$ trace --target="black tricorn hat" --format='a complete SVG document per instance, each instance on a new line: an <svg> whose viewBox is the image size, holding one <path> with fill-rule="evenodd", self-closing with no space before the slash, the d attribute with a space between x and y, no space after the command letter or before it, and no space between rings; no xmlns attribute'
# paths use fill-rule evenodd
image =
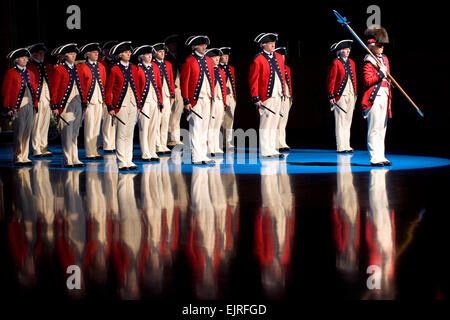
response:
<svg viewBox="0 0 450 320"><path fill-rule="evenodd" d="M75 43L70 43L61 46L57 49L55 53L58 54L64 54L72 52L79 53L79 49L77 48L77 44Z"/></svg>
<svg viewBox="0 0 450 320"><path fill-rule="evenodd" d="M278 40L278 34L274 33L260 33L254 40L254 42L261 44L263 44L269 42L274 42Z"/></svg>
<svg viewBox="0 0 450 320"><path fill-rule="evenodd" d="M141 55L149 53L152 53L153 55L153 50L154 50L153 46L149 45L143 45L134 49L132 53L133 56L138 57Z"/></svg>
<svg viewBox="0 0 450 320"><path fill-rule="evenodd" d="M223 52L218 48L212 48L208 50L204 53L208 56L211 57L218 56L222 56L223 54Z"/></svg>
<svg viewBox="0 0 450 320"><path fill-rule="evenodd" d="M346 48L351 48L353 41L354 40L350 40L346 39L347 40L342 40L338 42L333 44L330 48L330 51L335 51L340 50Z"/></svg>
<svg viewBox="0 0 450 320"><path fill-rule="evenodd" d="M123 52L126 51L133 51L133 49L131 45L131 41L124 41L119 43L118 43L112 47L111 47L110 51L110 55L118 55Z"/></svg>
<svg viewBox="0 0 450 320"><path fill-rule="evenodd" d="M273 51L276 52L277 52L282 55L285 56L287 55L287 48L285 47L278 47Z"/></svg>
<svg viewBox="0 0 450 320"><path fill-rule="evenodd" d="M41 51L47 52L48 50L44 43L37 43L32 45L31 45L27 47L27 48L31 54Z"/></svg>
<svg viewBox="0 0 450 320"><path fill-rule="evenodd" d="M364 35L366 39L369 44L388 44L389 42L389 38L386 29L380 26L376 25L373 25L367 29L366 30L364 34Z"/></svg>
<svg viewBox="0 0 450 320"><path fill-rule="evenodd" d="M163 43L157 43L153 45L152 46L154 50L154 53L158 52L156 51L164 50L166 53L168 49L167 48L165 44L165 43L161 42Z"/></svg>
<svg viewBox="0 0 450 320"><path fill-rule="evenodd" d="M222 48L218 48L222 51L223 55L231 55L231 47L220 47Z"/></svg>
<svg viewBox="0 0 450 320"><path fill-rule="evenodd" d="M106 40L108 41L104 41L100 43L100 48L101 46L102 51L105 50L110 50L113 46L117 44L119 42L116 40Z"/></svg>
<svg viewBox="0 0 450 320"><path fill-rule="evenodd" d="M178 34L173 34L168 36L162 41L166 44L164 45L167 45L173 43L180 43L180 38Z"/></svg>
<svg viewBox="0 0 450 320"><path fill-rule="evenodd" d="M196 36L192 36L187 39L185 43L186 46L193 46L205 44L208 45L210 44L210 39L205 35L198 35Z"/></svg>
<svg viewBox="0 0 450 320"><path fill-rule="evenodd" d="M26 48L19 48L12 51L7 55L7 59L14 60L18 58L23 57L25 56L29 58L31 55L28 49Z"/></svg>
<svg viewBox="0 0 450 320"><path fill-rule="evenodd" d="M80 48L80 53L84 55L85 54L88 52L93 51L98 51L100 53L102 51L99 44L99 43L94 42L96 43L89 43L85 45Z"/></svg>

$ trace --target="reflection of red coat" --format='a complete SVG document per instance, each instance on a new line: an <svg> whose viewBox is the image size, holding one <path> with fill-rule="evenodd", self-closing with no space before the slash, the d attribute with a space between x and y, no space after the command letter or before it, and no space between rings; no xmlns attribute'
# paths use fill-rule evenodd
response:
<svg viewBox="0 0 450 320"><path fill-rule="evenodd" d="M182 67L180 75L180 79L181 93L184 100L184 103L186 106L189 102L193 108L197 104L198 97L202 84L199 80L201 75L200 74L200 66L198 61L199 57L194 53L194 54L188 57ZM205 56L207 68L208 68L211 84L214 84L214 63L210 57ZM214 85L211 85L211 93L214 98ZM203 74L203 81L208 81L207 77Z"/></svg>
<svg viewBox="0 0 450 320"><path fill-rule="evenodd" d="M8 238L9 248L14 262L16 267L20 269L24 267L25 261L31 250L34 250L33 258L36 263L40 259L42 252L43 245L42 230L42 220L40 219L37 221L36 228L34 231L36 235L36 241L33 248L29 248L29 243L25 237L24 224L19 221L15 219L8 223Z"/></svg>
<svg viewBox="0 0 450 320"><path fill-rule="evenodd" d="M334 208L332 213L333 229L333 237L335 242L336 248L339 252L343 252L347 250L350 245L353 245L357 251L360 245L360 213L358 209L358 211L355 225L352 230L355 234L354 243L350 244L350 223L345 214L340 212L339 208Z"/></svg>
<svg viewBox="0 0 450 320"><path fill-rule="evenodd" d="M5 75L2 86L3 106L9 110L13 108L17 110L20 108L20 104L22 100L24 91L20 97L21 89L22 85L22 78L17 68L10 68ZM26 70L30 83L31 89L31 93L33 100L34 106L37 107L38 103L36 94L38 83L33 73L28 69Z"/></svg>
<svg viewBox="0 0 450 320"><path fill-rule="evenodd" d="M82 85L83 96L84 94L83 100L86 100L87 102L88 94L92 84L93 76L91 69L85 63L81 64L80 65L80 71L79 73L80 77L80 81ZM97 63L102 86L101 89L103 97L105 95L106 73L105 67L100 63ZM94 85L98 86L98 82Z"/></svg>
<svg viewBox="0 0 450 320"><path fill-rule="evenodd" d="M366 240L368 255L368 265L375 265L381 268L383 267L384 261L386 258L386 256L392 256L392 264L389 270L389 276L392 277L394 273L395 269L395 259L394 255L396 234L395 233L395 219L394 221L395 213L392 209L390 220L391 224L391 231L392 247L390 251L384 252L381 250L383 249L377 241L377 228L381 227L376 225L369 218L366 223L365 230L366 236Z"/></svg>
<svg viewBox="0 0 450 320"><path fill-rule="evenodd" d="M269 266L275 259L279 259L282 265L289 265L291 256L291 242L293 239L295 232L295 210L291 218L287 218L286 229L286 236L284 248L281 248L282 252L280 252L280 248L276 247L277 243L274 227L275 223L271 214L267 208L261 208L257 214L255 219L254 252L259 261L262 266Z"/></svg>
<svg viewBox="0 0 450 320"><path fill-rule="evenodd" d="M371 56L366 56L364 60L363 74L364 84L364 92L362 100L362 105L363 111L367 112L371 108L373 104L377 94L381 87L389 87L388 108L389 117L391 118L392 116L390 105L391 103L391 89L387 81L381 81L384 79L379 75L381 74L378 69L374 64L370 62ZM390 73L390 69L389 62L388 58L384 55L382 55L383 62L387 68L387 72Z"/></svg>
<svg viewBox="0 0 450 320"><path fill-rule="evenodd" d="M84 266L86 270L90 267L95 257L98 253L99 246L99 242L95 235L98 234L98 224L93 218L89 217L87 220L87 239L85 251L84 262ZM106 222L106 233L107 235L105 247L105 252L106 260L108 261L110 254L111 250L112 232L112 223L111 216L108 214Z"/></svg>
<svg viewBox="0 0 450 320"><path fill-rule="evenodd" d="M110 72L107 78L107 82L105 92L105 102L108 107L108 110L114 110L116 114L120 111L120 108L126 93L124 86L124 77L120 67L116 63L110 70ZM138 68L134 65L130 63L129 66L131 69L132 77L134 81L136 92L136 105L140 106L141 90L139 79L139 72ZM123 96L120 95L123 94Z"/></svg>
<svg viewBox="0 0 450 320"><path fill-rule="evenodd" d="M276 70L271 72L272 69L269 62L265 57L265 53L259 53L255 58L253 62L250 67L249 76L249 82L250 90L253 102L261 101L263 102L272 96L270 90L273 89L275 77L278 77ZM284 91L285 86L284 73L285 67L283 59L281 54L275 52L274 54L279 68L281 73L282 82L281 84Z"/></svg>
<svg viewBox="0 0 450 320"><path fill-rule="evenodd" d="M334 59L328 70L327 77L327 92L329 100L334 98L338 102L340 98L344 87L347 84L343 82L345 78L346 72L345 68L341 60L337 59ZM357 82L355 68L355 64L353 60L349 58L348 60L350 63L351 70L353 77L351 77L349 73L348 80L353 80L353 86L355 94L356 96L357 92Z"/></svg>

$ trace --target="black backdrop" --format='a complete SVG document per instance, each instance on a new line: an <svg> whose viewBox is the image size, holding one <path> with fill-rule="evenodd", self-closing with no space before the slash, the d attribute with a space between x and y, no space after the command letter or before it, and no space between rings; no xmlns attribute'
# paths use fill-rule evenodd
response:
<svg viewBox="0 0 450 320"><path fill-rule="evenodd" d="M279 34L280 44L288 46L289 52L287 62L292 68L294 104L291 110L288 126L288 144L294 147L334 148L334 118L328 107L325 86L325 78L330 58L328 50L333 42L351 37L350 33L336 22L332 9L336 9L350 20L353 28L360 36L364 32L369 15L366 11L369 5L376 4L381 8L381 23L388 31L392 43L384 49L391 62L392 74L424 112L425 118L421 118L398 90L393 91L393 117L389 124L386 144L389 152L406 152L450 156L448 145L448 124L450 113L448 99L448 82L449 65L446 61L445 45L447 41L443 27L448 19L444 8L437 2L400 2L366 1L355 3L348 1L325 2L285 1L252 2L236 1L187 1L180 3L165 1L60 1L56 2L39 0L21 2L2 0L1 5L0 55L4 58L11 49L42 41L50 48L73 41L81 45L88 42L112 39L121 40L131 40L136 44L160 42L165 36L176 33L186 37L193 34L207 34L212 40L211 46L231 46L233 50L231 62L236 68L237 78L238 103L234 128L258 128L258 118L250 100L247 78L249 65L256 49L252 39L261 32L275 32ZM359 97L354 115L352 130L352 146L359 149L366 149L366 121L362 118L360 104L362 87L359 85ZM81 30L70 30L66 28L67 6L77 4L81 10ZM351 55L359 68L365 53L355 42ZM6 59L2 58L0 73L2 77L7 67Z"/></svg>

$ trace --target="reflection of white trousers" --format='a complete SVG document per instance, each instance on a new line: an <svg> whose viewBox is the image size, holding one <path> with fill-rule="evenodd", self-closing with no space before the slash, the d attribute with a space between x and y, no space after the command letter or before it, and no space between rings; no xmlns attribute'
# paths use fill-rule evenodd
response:
<svg viewBox="0 0 450 320"><path fill-rule="evenodd" d="M60 120L59 123L62 128L62 146L64 158L64 164L69 165L73 165L81 163L78 156L78 149L77 142L79 131L82 121L82 110L81 103L82 101L80 95L74 92L79 92L74 83L72 90L65 108L61 115L69 124L68 126L64 121Z"/></svg>
<svg viewBox="0 0 450 320"><path fill-rule="evenodd" d="M179 76L176 77L175 84L175 100L171 107L171 110L169 122L169 127L168 129L170 142L180 142L180 120L184 109L184 105L183 100L181 93Z"/></svg>
<svg viewBox="0 0 450 320"><path fill-rule="evenodd" d="M230 94L228 95L227 96L227 103L228 107L226 111L224 113L222 127L224 132L225 138L226 147L233 147L233 129L234 117L236 105L236 101L233 95L234 94Z"/></svg>
<svg viewBox="0 0 450 320"><path fill-rule="evenodd" d="M373 163L377 163L387 161L385 157L385 136L387 127L388 117L387 109L388 103L388 99L389 89L386 87L381 87L376 97L372 106L367 114L368 126L367 143L370 156L370 161Z"/></svg>
<svg viewBox="0 0 450 320"><path fill-rule="evenodd" d="M157 145L156 143L157 152L165 152L171 150L167 147L168 135L169 123L170 115L171 111L170 96L164 95L163 92L164 97L163 98L163 108L160 116L157 134L158 134Z"/></svg>
<svg viewBox="0 0 450 320"><path fill-rule="evenodd" d="M220 139L220 129L222 122L224 114L224 105L223 100L216 97L212 104L210 117L209 121L208 132L208 153L223 153L221 146L222 139ZM216 89L220 90L220 86L217 86Z"/></svg>
<svg viewBox="0 0 450 320"><path fill-rule="evenodd" d="M23 102L21 107L17 113L17 117L14 122L14 162L27 162L31 160L28 158L29 152L29 145L31 133L34 121L35 113L33 103L31 97L24 105ZM25 100L25 96L23 99Z"/></svg>
<svg viewBox="0 0 450 320"><path fill-rule="evenodd" d="M211 106L211 101L209 97L201 97L198 101L194 108L195 112L199 114L203 118L201 119L196 115L192 112L189 122L190 141L192 153L192 162L208 161L209 159L207 156L207 137L210 114Z"/></svg>
<svg viewBox="0 0 450 320"><path fill-rule="evenodd" d="M32 131L32 143L33 155L39 155L43 154L47 152L48 142L48 133L50 122L52 112L50 106L50 95L49 90L47 85L44 81L40 98L38 111L36 115Z"/></svg>
<svg viewBox="0 0 450 320"><path fill-rule="evenodd" d="M142 159L157 158L156 149L158 135L157 135L161 114L157 105L157 103L150 103L148 99L143 108L142 112L146 114L150 119L141 114L139 116L139 132L140 144L142 155Z"/></svg>
<svg viewBox="0 0 450 320"><path fill-rule="evenodd" d="M104 107L103 110L103 117L102 128L103 150L112 150L116 149L115 143L116 137L116 126L113 121L113 118L109 113L106 107Z"/></svg>
<svg viewBox="0 0 450 320"><path fill-rule="evenodd" d="M101 123L103 110L103 103L89 103L84 115L84 142L86 157L92 157L99 156L97 143L100 132Z"/></svg>
<svg viewBox="0 0 450 320"><path fill-rule="evenodd" d="M117 158L119 162L119 168L134 166L134 163L132 162L133 154L133 143L134 129L136 122L137 112L137 108L131 104L126 105L128 106L122 105L122 106L116 116L122 120L126 124L124 125L118 121L116 123L117 127L116 138L116 152Z"/></svg>
<svg viewBox="0 0 450 320"><path fill-rule="evenodd" d="M286 142L286 128L288 120L289 112L292 105L292 101L290 97L288 97L284 100L282 100L281 105L280 113L283 114L283 117L279 116L278 127L278 148L287 148L289 147Z"/></svg>
<svg viewBox="0 0 450 320"><path fill-rule="evenodd" d="M276 149L277 127L278 123L279 113L282 101L282 97L278 95L274 95L263 102L264 106L272 110L275 114L263 108L259 108L260 119L259 130L259 134L260 152L262 156L266 156L278 154L278 152Z"/></svg>
<svg viewBox="0 0 450 320"><path fill-rule="evenodd" d="M335 106L334 112L335 118L335 130L337 151L342 151L351 150L350 141L350 131L351 127L354 108L356 100L356 95L344 95L337 101L337 105L338 105L348 113L345 113L341 110Z"/></svg>

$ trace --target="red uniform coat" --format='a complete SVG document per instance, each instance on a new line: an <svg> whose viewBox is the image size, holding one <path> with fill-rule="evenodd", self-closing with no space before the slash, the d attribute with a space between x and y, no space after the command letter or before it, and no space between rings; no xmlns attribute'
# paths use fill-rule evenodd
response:
<svg viewBox="0 0 450 320"><path fill-rule="evenodd" d="M167 81L168 79L169 86L169 90L171 98L175 98L175 86L173 72L173 68L171 62L164 60L163 62L165 65L166 71L167 72L163 74L163 76ZM161 71L162 71L159 67L159 62L155 61L154 62L154 67L156 64L157 69L161 76ZM162 86L162 81L161 84Z"/></svg>
<svg viewBox="0 0 450 320"><path fill-rule="evenodd" d="M64 65L59 65L54 68L54 71L52 80L51 95L51 103L52 109L58 109L61 115L65 107L63 104L65 96L66 91L69 85L69 79L70 81L69 73ZM87 105L85 97L83 93L83 86L82 81L80 76L82 71L81 70L81 65L76 63L75 67L77 71L80 80L81 90L82 106ZM76 81L74 81L72 90L78 90L77 86Z"/></svg>
<svg viewBox="0 0 450 320"><path fill-rule="evenodd" d="M119 112L124 96L121 97L122 90L124 89L124 82L125 80L122 72L117 63L111 69L107 79L105 94L105 101L109 111L114 110L116 114ZM138 67L130 63L131 70L132 76L134 80L136 92L135 98L137 99L136 104L140 106L141 93L141 89L139 79L139 71Z"/></svg>
<svg viewBox="0 0 450 320"><path fill-rule="evenodd" d="M8 111L14 109L18 110L23 97L24 92L20 95L22 86L25 86L26 84L22 82L22 78L17 68L12 68L7 71L4 78L2 87L3 105ZM31 87L31 94L33 99L33 103L36 108L38 104L36 95L38 83L33 73L28 69L25 71L27 72Z"/></svg>
<svg viewBox="0 0 450 320"><path fill-rule="evenodd" d="M336 58L333 61L328 70L327 77L327 92L329 100L334 98L337 102L340 99L342 92L345 87L342 87L347 84L342 82L345 80L346 70L341 60ZM352 80L355 93L355 96L357 93L357 84L355 68L355 64L353 60L349 58L349 60L353 77L349 79Z"/></svg>
<svg viewBox="0 0 450 320"><path fill-rule="evenodd" d="M188 57L182 67L180 75L180 79L181 93L184 100L184 105L191 104L192 108L197 104L198 97L202 84L199 80L201 75L200 72L200 66L198 61L200 57L194 53L194 54ZM207 66L211 83L211 93L214 98L214 64L211 58L207 56L205 56ZM204 79L204 73L203 75L203 81L208 81L208 79Z"/></svg>
<svg viewBox="0 0 450 320"><path fill-rule="evenodd" d="M227 104L227 97L226 80L226 76L225 71L220 68L218 68L220 75L219 81L219 85L222 91L223 100L224 104L224 109L226 108Z"/></svg>
<svg viewBox="0 0 450 320"><path fill-rule="evenodd" d="M236 85L235 76L235 68L232 66L228 64L228 65L219 64L219 67L225 72L227 81L229 77L232 86L233 94L234 98L236 98L236 88L235 83ZM226 80L225 82L226 85Z"/></svg>
<svg viewBox="0 0 450 320"><path fill-rule="evenodd" d="M291 70L289 66L285 65L285 76L286 82L289 88L289 92L291 97L293 96L292 93L292 85Z"/></svg>
<svg viewBox="0 0 450 320"><path fill-rule="evenodd" d="M373 104L378 92L381 87L389 87L388 108L389 118L393 117L392 116L390 105L391 103L391 89L387 81L382 81L381 72L379 72L377 67L372 63L369 60L371 56L366 56L364 60L363 74L364 88L364 92L362 100L362 104L363 112L366 113L369 111ZM388 58L384 55L382 55L383 62L387 68L387 72L390 73L390 68Z"/></svg>
<svg viewBox="0 0 450 320"><path fill-rule="evenodd" d="M160 110L161 111L163 104L162 85L161 81L160 70L154 62L151 62L153 67L154 83L149 78L150 82L149 87L146 87L146 75L144 70L144 66L140 64L138 67L139 71L138 75L138 79L139 87L141 91L139 92L141 101L141 108L143 108L147 95L149 89L150 91L150 86L156 86L156 93L158 97L158 102Z"/></svg>
<svg viewBox="0 0 450 320"><path fill-rule="evenodd" d="M42 88L43 82L40 82L40 72L38 67L38 63L32 60L28 63L27 67L34 75L36 80L38 84L37 93L37 99L39 102L41 91L42 93ZM46 75L43 75L43 78L45 78L50 92L51 90L51 82L53 77L54 67L53 65L47 62L44 62L44 64Z"/></svg>
<svg viewBox="0 0 450 320"><path fill-rule="evenodd" d="M273 84L274 86L275 77L278 77L277 72L272 71L272 78L271 75L271 68L270 64L266 58L266 53L259 53L255 58L253 62L250 67L249 76L249 82L250 90L253 102L263 101L263 102L272 96ZM283 58L279 53L275 52L274 54L281 73L285 70ZM281 74L282 86L284 92L285 85L284 74Z"/></svg>
<svg viewBox="0 0 450 320"><path fill-rule="evenodd" d="M83 96L84 94L83 100L85 100L89 103L88 98L88 94L91 87L93 78L94 78L91 70L87 64L86 65L87 61L86 63L80 64L80 71L79 76L80 74L80 81L82 86ZM98 69L101 81L101 89L103 97L105 96L106 73L106 69L105 68L101 63L97 63L98 67ZM98 81L97 83L94 85L98 85Z"/></svg>

